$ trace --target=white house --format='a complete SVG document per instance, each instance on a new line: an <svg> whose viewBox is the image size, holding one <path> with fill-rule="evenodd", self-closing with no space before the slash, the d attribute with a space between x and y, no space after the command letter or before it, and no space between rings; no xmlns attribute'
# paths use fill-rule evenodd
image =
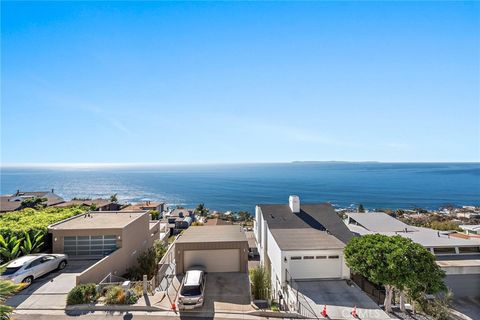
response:
<svg viewBox="0 0 480 320"><path fill-rule="evenodd" d="M353 236L341 219L335 212L331 205L326 203L306 205L301 205L299 196L289 196L289 204L265 205L257 205L254 226L254 231L260 255L260 262L270 271L272 288L274 296L292 279L296 280L305 279L349 279L350 271L345 262L343 251L346 244Z"/></svg>

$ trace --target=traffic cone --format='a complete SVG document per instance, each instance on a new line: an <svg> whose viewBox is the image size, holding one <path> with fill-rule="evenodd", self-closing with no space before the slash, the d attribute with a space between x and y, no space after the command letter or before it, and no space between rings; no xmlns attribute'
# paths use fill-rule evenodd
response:
<svg viewBox="0 0 480 320"><path fill-rule="evenodd" d="M171 304L171 309L174 311L176 311L176 304L174 303Z"/></svg>
<svg viewBox="0 0 480 320"><path fill-rule="evenodd" d="M355 305L353 310L352 310L351 314L354 318L358 318L358 315L356 309L356 305Z"/></svg>
<svg viewBox="0 0 480 320"><path fill-rule="evenodd" d="M326 305L324 305L323 311L321 313L322 316L326 318L327 316L328 318L326 307Z"/></svg>

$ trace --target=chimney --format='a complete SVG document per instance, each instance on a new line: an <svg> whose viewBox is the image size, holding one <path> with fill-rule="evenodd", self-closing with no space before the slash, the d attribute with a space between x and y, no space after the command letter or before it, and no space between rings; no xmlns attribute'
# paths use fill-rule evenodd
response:
<svg viewBox="0 0 480 320"><path fill-rule="evenodd" d="M289 198L289 206L293 214L294 213L299 213L300 211L300 200L298 196L294 195L290 195Z"/></svg>
<svg viewBox="0 0 480 320"><path fill-rule="evenodd" d="M52 193L54 193L54 189L52 187L51 192Z"/></svg>

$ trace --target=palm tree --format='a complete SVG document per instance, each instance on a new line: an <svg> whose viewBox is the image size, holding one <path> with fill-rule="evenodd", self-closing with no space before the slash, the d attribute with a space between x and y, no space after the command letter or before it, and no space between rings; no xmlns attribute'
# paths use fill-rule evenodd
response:
<svg viewBox="0 0 480 320"><path fill-rule="evenodd" d="M205 208L204 204L202 203L200 204L199 204L195 210L195 213L199 214L201 217L202 215L202 217L207 215L209 210Z"/></svg>
<svg viewBox="0 0 480 320"><path fill-rule="evenodd" d="M110 200L111 202L116 203L118 202L117 193L113 194L111 197L110 195Z"/></svg>

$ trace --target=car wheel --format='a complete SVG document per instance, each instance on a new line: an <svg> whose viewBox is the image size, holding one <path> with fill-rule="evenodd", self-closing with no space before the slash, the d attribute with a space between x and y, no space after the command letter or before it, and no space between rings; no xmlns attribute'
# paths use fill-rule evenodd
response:
<svg viewBox="0 0 480 320"><path fill-rule="evenodd" d="M33 281L33 278L34 277L30 276L22 280L22 283L25 284L26 287L30 286Z"/></svg>
<svg viewBox="0 0 480 320"><path fill-rule="evenodd" d="M64 260L60 262L58 266L58 270L61 270L65 268L67 264L68 263Z"/></svg>

